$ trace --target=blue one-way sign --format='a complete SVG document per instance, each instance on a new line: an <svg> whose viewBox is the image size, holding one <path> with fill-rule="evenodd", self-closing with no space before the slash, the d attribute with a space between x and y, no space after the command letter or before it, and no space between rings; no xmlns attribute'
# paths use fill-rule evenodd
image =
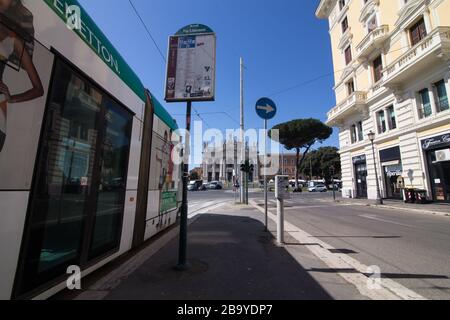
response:
<svg viewBox="0 0 450 320"><path fill-rule="evenodd" d="M276 104L270 99L268 98L262 98L261 100L260 98L256 104L256 111L259 117L260 117L265 120L269 120L274 118L276 114L277 110Z"/></svg>

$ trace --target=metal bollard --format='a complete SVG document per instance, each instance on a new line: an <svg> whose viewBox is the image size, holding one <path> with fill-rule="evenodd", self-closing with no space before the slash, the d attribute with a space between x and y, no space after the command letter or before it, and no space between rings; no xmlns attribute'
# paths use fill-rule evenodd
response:
<svg viewBox="0 0 450 320"><path fill-rule="evenodd" d="M285 244L284 243L284 200L282 199L277 199L277 241L279 245Z"/></svg>
<svg viewBox="0 0 450 320"><path fill-rule="evenodd" d="M275 180L276 189L275 195L277 199L277 241L279 245L284 245L284 199L289 199L290 195L288 191L286 191L286 187L289 186L289 176L276 176L276 182Z"/></svg>

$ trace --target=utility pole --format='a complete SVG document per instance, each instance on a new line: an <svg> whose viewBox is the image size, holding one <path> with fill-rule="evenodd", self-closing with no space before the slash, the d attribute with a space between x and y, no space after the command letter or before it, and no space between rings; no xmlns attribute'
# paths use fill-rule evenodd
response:
<svg viewBox="0 0 450 320"><path fill-rule="evenodd" d="M245 160L245 154L244 131L245 127L244 122L244 64L242 56L240 59L240 133L241 151L241 155L240 159L241 165ZM245 188L244 186L245 182L245 178L243 173L241 173L240 180L240 199L242 204L246 203L245 194Z"/></svg>

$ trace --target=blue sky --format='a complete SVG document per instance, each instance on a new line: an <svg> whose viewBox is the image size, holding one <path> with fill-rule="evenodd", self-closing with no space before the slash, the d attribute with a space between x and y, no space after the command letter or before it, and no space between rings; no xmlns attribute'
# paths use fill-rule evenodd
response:
<svg viewBox="0 0 450 320"><path fill-rule="evenodd" d="M223 115L202 114L207 126L223 130L239 127L239 58L243 56L246 67L245 84L246 128L262 128L262 122L255 114L255 104L259 97L269 96L277 103L279 112L276 118L270 122L269 126L297 118L315 117L325 122L327 113L334 104L333 77L330 75L304 85L297 86L313 79L332 73L332 64L327 22L316 18L314 14L319 0L172 0L132 0L139 11L163 53L166 54L168 37L182 27L192 23L201 23L210 26L217 34L217 90L215 102L194 104L194 108L200 113L228 112L233 119ZM163 103L164 94L165 64L154 45L148 37L127 0L80 0L80 2L154 95ZM182 128L184 126L185 103L164 104ZM336 129L333 136L324 145L339 145ZM281 91L285 92L273 95Z"/></svg>

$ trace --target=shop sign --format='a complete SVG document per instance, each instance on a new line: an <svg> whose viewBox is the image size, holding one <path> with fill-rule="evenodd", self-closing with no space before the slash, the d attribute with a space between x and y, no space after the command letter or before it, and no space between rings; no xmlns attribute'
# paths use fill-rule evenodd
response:
<svg viewBox="0 0 450 320"><path fill-rule="evenodd" d="M444 146L445 146L450 144L450 134L445 134L443 135L427 139L422 141L422 147L424 151L434 149Z"/></svg>
<svg viewBox="0 0 450 320"><path fill-rule="evenodd" d="M355 164L362 163L366 162L366 155L360 155L362 156L353 157L353 163Z"/></svg>

